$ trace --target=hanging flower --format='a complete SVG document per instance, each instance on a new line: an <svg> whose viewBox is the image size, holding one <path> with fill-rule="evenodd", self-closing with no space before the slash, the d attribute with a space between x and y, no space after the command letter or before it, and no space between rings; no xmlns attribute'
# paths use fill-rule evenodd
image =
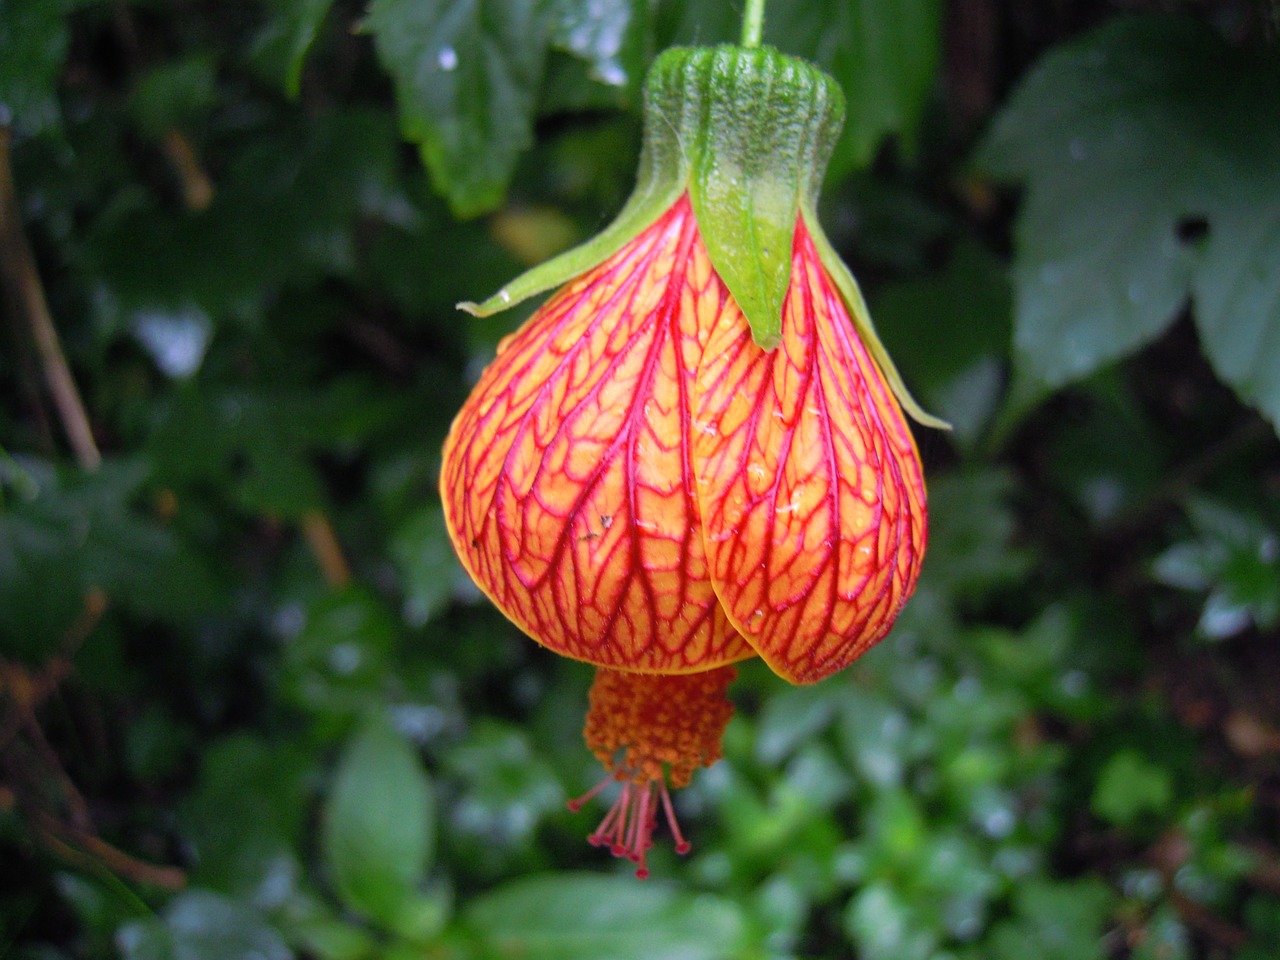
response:
<svg viewBox="0 0 1280 960"><path fill-rule="evenodd" d="M918 453L898 402L920 419L937 424L913 406L870 324L856 284L823 235L814 211L818 185L842 118L842 95L825 73L769 49L671 49L656 60L646 84L645 142L636 192L615 223L593 241L529 272L471 311L484 316L552 287L563 285L500 349L456 418L445 445L441 487L449 533L466 569L502 612L546 648L597 667L584 735L609 775L574 808L612 781L621 782L620 796L590 839L638 862L641 876L656 820L663 815L684 852L668 788L686 785L695 769L715 762L732 708L725 695L737 661L756 655L791 683L813 683L845 667L887 633L918 578L926 537L925 491Z"/></svg>

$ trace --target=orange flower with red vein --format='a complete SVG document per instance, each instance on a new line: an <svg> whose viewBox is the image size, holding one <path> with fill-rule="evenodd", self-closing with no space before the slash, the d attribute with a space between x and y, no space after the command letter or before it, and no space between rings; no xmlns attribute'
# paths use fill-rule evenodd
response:
<svg viewBox="0 0 1280 960"><path fill-rule="evenodd" d="M875 335L853 278L831 249L813 213L818 185L841 120L842 96L826 74L770 49L672 49L657 59L646 84L646 136L637 191L616 222L593 241L531 271L471 311L483 315L564 283L522 328L503 342L454 422L445 446L441 485L448 529L464 566L499 609L540 644L597 668L584 736L609 775L574 808L614 780L621 792L590 840L634 859L642 876L654 826L662 815L684 851L669 792L720 757L720 736L733 710L725 695L736 662L756 655L791 683L812 683L842 669L884 636L916 584L927 536L921 463L899 402L925 423L939 424L915 408Z"/></svg>

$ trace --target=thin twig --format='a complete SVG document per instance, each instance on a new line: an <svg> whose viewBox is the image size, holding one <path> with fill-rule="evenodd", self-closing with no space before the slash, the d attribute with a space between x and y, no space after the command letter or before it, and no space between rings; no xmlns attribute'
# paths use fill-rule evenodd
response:
<svg viewBox="0 0 1280 960"><path fill-rule="evenodd" d="M302 527L305 538L322 571L326 581L331 587L340 588L347 586L352 578L350 567L345 558L330 520L323 512L317 510L306 513L302 519Z"/></svg>
<svg viewBox="0 0 1280 960"><path fill-rule="evenodd" d="M1177 468L1134 506L1103 527L1102 534L1114 538L1126 537L1149 522L1160 510L1183 501L1202 483L1231 458L1273 438L1272 427L1259 417L1253 417L1238 428L1202 450L1193 459Z"/></svg>
<svg viewBox="0 0 1280 960"><path fill-rule="evenodd" d="M179 130L171 129L164 135L162 143L163 151L178 177L182 187L184 203L187 209L194 212L205 211L211 204L214 197L213 183L201 165L195 150L190 141Z"/></svg>
<svg viewBox="0 0 1280 960"><path fill-rule="evenodd" d="M108 843L95 835L78 831L42 813L36 813L33 825L39 837L49 849L66 859L82 867L93 868L104 868L131 881L146 884L170 891L182 889L186 884L186 873L179 868L152 864L138 859Z"/></svg>
<svg viewBox="0 0 1280 960"><path fill-rule="evenodd" d="M95 470L101 464L101 455L94 439L87 414L63 352L23 226L17 202L10 159L11 129L0 123L0 267L6 283L12 290L15 304L29 326L52 398L78 462L86 470Z"/></svg>
<svg viewBox="0 0 1280 960"><path fill-rule="evenodd" d="M31 714L26 718L25 727L28 742L34 749L35 754L43 761L44 775L58 784L70 821L70 829L87 834L91 829L91 820L88 802L69 775L35 715Z"/></svg>
<svg viewBox="0 0 1280 960"><path fill-rule="evenodd" d="M147 863L127 854L100 838L93 829L88 802L71 780L37 718L36 710L73 671L73 658L108 607L107 596L95 588L86 595L83 611L68 631L58 652L35 674L21 665L0 658L0 693L11 702L0 733L0 748L9 747L14 734L25 731L25 738L16 745L32 752L18 757L9 756L22 783L15 788L0 787L0 809L17 809L23 813L33 833L50 851L84 868L104 869L132 881L171 890L181 889L187 881L181 869ZM56 785L60 799L51 802L46 785ZM60 808L57 813L45 808L55 804Z"/></svg>
<svg viewBox="0 0 1280 960"><path fill-rule="evenodd" d="M28 720L34 724L36 710L73 671L73 658L107 609L109 601L105 593L97 588L91 588L86 595L83 610L68 630L57 655L52 656L38 674L32 674L20 665L0 658L0 694L7 694L13 705L11 711L0 720L0 749L4 748Z"/></svg>

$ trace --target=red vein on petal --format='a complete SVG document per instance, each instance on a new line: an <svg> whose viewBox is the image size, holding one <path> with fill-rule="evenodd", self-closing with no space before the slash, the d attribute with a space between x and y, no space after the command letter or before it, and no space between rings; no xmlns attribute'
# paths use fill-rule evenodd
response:
<svg viewBox="0 0 1280 960"><path fill-rule="evenodd" d="M707 423L719 418L719 431L696 438L698 486L714 586L732 621L778 672L798 682L814 681L844 666L884 634L914 582L923 535L923 503L918 458L902 417L863 345L853 336L851 322L801 222L796 231L791 289L784 307L782 345L767 356L752 344L744 321L719 331L705 352L694 416Z"/></svg>
<svg viewBox="0 0 1280 960"><path fill-rule="evenodd" d="M691 474L686 407L686 324L695 322L681 308L694 226L686 198L610 260L557 294L507 342L462 409L447 440L442 486L449 529L468 570L501 610L533 637L561 653L605 666L675 672L704 669L751 655L751 649L734 633L712 592L702 544L697 538L697 505L687 480ZM654 509L683 516L683 525L668 529ZM684 469L684 482L670 483L667 477Z"/></svg>

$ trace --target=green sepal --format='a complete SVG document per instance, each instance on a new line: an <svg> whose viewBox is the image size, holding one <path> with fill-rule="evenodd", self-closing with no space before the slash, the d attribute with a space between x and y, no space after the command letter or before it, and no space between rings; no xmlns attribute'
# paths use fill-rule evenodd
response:
<svg viewBox="0 0 1280 960"><path fill-rule="evenodd" d="M480 317L492 315L548 290L559 286L599 265L656 220L678 200L688 187L688 167L683 158L678 141L653 112L652 95L646 85L643 141L635 190L613 222L593 238L527 271L479 304L468 302L458 303L458 308Z"/></svg>
<svg viewBox="0 0 1280 960"><path fill-rule="evenodd" d="M804 212L806 225L821 261L834 281L844 301L858 335L878 365L890 388L905 412L913 419L922 425L938 429L952 430L951 424L926 412L911 394L874 328L868 308L855 278L831 245L816 217L810 209Z"/></svg>
<svg viewBox="0 0 1280 960"><path fill-rule="evenodd" d="M767 47L752 49L723 46L712 48L671 48L659 56L650 69L645 86L644 140L635 192L614 222L594 238L523 274L481 303L460 303L458 308L485 317L560 285L598 265L659 217L687 190L712 264L745 314L756 343L768 350L778 345L782 308L790 277L792 243L799 209L813 204L843 119L843 96L833 80L813 66Z"/></svg>
<svg viewBox="0 0 1280 960"><path fill-rule="evenodd" d="M523 273L487 299L477 304L469 301L458 303L457 308L479 317L486 317L507 309L529 298L562 285L597 266L618 251L631 239L652 223L678 200L685 186L681 183L660 183L652 179L646 181L643 157L636 190L616 219L600 233L589 240Z"/></svg>
<svg viewBox="0 0 1280 960"><path fill-rule="evenodd" d="M951 425L925 412L912 397L877 334L855 279L831 246L814 211L826 166L843 124L844 97L835 81L812 65L768 47L669 48L655 60L645 82L644 139L635 191L616 219L594 238L524 273L482 303L460 303L458 307L480 317L491 315L567 282L599 265L661 216L687 191L712 265L744 313L757 346L771 351L780 341L783 304L789 286L796 224L802 215L823 262L844 299L856 329L905 412L923 425L949 430Z"/></svg>

